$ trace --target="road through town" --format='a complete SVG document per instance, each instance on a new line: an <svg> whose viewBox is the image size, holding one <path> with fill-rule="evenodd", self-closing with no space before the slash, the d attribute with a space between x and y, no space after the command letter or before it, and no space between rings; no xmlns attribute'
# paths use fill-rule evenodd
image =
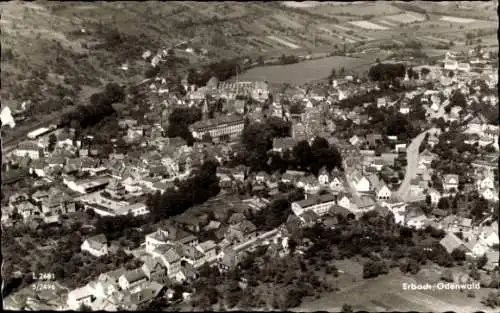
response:
<svg viewBox="0 0 500 313"><path fill-rule="evenodd" d="M437 129L431 129L421 133L416 137L415 137L407 148L407 165L404 179L396 193L399 198L404 201L408 200L409 193L410 181L416 177L417 173L419 153L419 149L420 145L425 137L426 133L435 131Z"/></svg>

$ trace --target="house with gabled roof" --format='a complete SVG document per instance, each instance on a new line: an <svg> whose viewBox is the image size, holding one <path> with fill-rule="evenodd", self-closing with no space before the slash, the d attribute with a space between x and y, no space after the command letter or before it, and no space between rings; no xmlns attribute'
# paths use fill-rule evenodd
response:
<svg viewBox="0 0 500 313"><path fill-rule="evenodd" d="M442 195L439 191L434 188L430 188L427 193L430 196L431 200L431 204L436 205L442 197Z"/></svg>
<svg viewBox="0 0 500 313"><path fill-rule="evenodd" d="M458 191L459 180L459 176L455 174L446 174L448 175L444 175L442 179L443 187L446 192L455 191L455 192Z"/></svg>
<svg viewBox="0 0 500 313"><path fill-rule="evenodd" d="M422 164L426 166L429 166L432 162L434 160L438 157L437 155L431 152L427 149L424 149L419 155L419 164Z"/></svg>
<svg viewBox="0 0 500 313"><path fill-rule="evenodd" d="M319 186L316 178L311 175L309 176L305 176L297 178L296 187L304 189L305 193L310 194L315 194L320 191L320 186Z"/></svg>
<svg viewBox="0 0 500 313"><path fill-rule="evenodd" d="M167 277L167 267L163 263L161 259L157 257L153 257L148 255L143 258L144 263L141 268L147 277L149 281L165 282Z"/></svg>
<svg viewBox="0 0 500 313"><path fill-rule="evenodd" d="M256 231L257 229L254 224L247 220L246 220L234 225L230 225L228 228L226 236L229 240L236 240L240 242L245 242L255 237L256 235Z"/></svg>
<svg viewBox="0 0 500 313"><path fill-rule="evenodd" d="M184 265L176 275L175 278L178 282L184 282L186 281L191 282L195 280L199 277L199 275L194 266L188 263Z"/></svg>
<svg viewBox="0 0 500 313"><path fill-rule="evenodd" d="M467 248L468 252L467 254L474 257L479 257L485 254L489 251L489 248L485 243L478 240L474 238L468 240L465 244L466 248Z"/></svg>
<svg viewBox="0 0 500 313"><path fill-rule="evenodd" d="M319 215L312 210L307 210L303 212L298 216L302 223L307 226L309 227L321 221L321 219Z"/></svg>
<svg viewBox="0 0 500 313"><path fill-rule="evenodd" d="M340 175L331 173L330 181L329 186L332 191L340 192L344 191L345 188L344 187L343 179Z"/></svg>
<svg viewBox="0 0 500 313"><path fill-rule="evenodd" d="M198 244L195 248L203 254L206 261L211 260L216 257L217 253L217 246L215 242L211 240L208 240Z"/></svg>
<svg viewBox="0 0 500 313"><path fill-rule="evenodd" d="M177 254L181 257L181 267L183 263L182 261L184 261L193 266L197 268L201 266L205 261L205 259L204 254L197 249L191 246L179 244L175 246L175 250Z"/></svg>
<svg viewBox="0 0 500 313"><path fill-rule="evenodd" d="M92 289L87 285L84 286L73 290L68 293L67 301L66 303L69 309L74 310L79 310L82 305L90 306L91 304L95 299Z"/></svg>
<svg viewBox="0 0 500 313"><path fill-rule="evenodd" d="M498 223L499 222L495 221L493 223L488 226L483 226L479 234L479 240L488 246L491 247L499 244L499 238L498 234L499 232Z"/></svg>
<svg viewBox="0 0 500 313"><path fill-rule="evenodd" d="M338 205L347 209L350 209L351 205L351 195L346 193L340 193L337 197L337 203Z"/></svg>
<svg viewBox="0 0 500 313"><path fill-rule="evenodd" d="M444 247L448 253L451 253L453 250L458 249L465 251L468 251L468 248L466 247L464 242L453 233L449 232L440 242L440 245Z"/></svg>
<svg viewBox="0 0 500 313"><path fill-rule="evenodd" d="M143 270L140 268L132 270L131 270L124 273L119 279L119 285L122 290L134 290L142 284L146 283L147 281L147 277Z"/></svg>
<svg viewBox="0 0 500 313"><path fill-rule="evenodd" d="M90 253L92 255L98 257L103 256L108 254L108 242L104 234L98 234L100 235L93 236L88 238L82 243L81 248L82 251L86 251Z"/></svg>
<svg viewBox="0 0 500 313"><path fill-rule="evenodd" d="M369 192L370 190L370 182L359 170L355 170L350 174L350 178L352 182L355 189L359 192Z"/></svg>

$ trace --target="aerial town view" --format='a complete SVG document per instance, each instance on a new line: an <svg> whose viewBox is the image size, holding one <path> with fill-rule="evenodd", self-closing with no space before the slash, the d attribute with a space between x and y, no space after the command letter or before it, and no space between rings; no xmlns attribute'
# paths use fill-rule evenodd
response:
<svg viewBox="0 0 500 313"><path fill-rule="evenodd" d="M4 311L199 311L380 312L403 311L430 312L500 312L499 233L499 205L498 1L384 1L326 2L304 1L235 2L155 1L66 2L41 0L32 2L10 1L1 3L1 211L2 299Z"/></svg>

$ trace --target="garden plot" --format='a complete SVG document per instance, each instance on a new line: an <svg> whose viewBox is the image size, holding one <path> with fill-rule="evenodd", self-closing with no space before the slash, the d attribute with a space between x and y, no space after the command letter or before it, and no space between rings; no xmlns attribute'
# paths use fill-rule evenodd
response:
<svg viewBox="0 0 500 313"><path fill-rule="evenodd" d="M441 20L449 22L465 24L476 22L478 20L467 18L463 18L448 16L443 16L442 15Z"/></svg>
<svg viewBox="0 0 500 313"><path fill-rule="evenodd" d="M383 26L367 21L350 21L348 23L353 25L364 29L375 30L386 30L390 28Z"/></svg>
<svg viewBox="0 0 500 313"><path fill-rule="evenodd" d="M355 16L362 17L366 15L379 16L395 14L401 13L401 10L393 6L388 2L379 2L375 3L365 2L359 2L347 3L337 2L337 3L309 8L310 12L327 16L343 16L341 15Z"/></svg>
<svg viewBox="0 0 500 313"><path fill-rule="evenodd" d="M404 13L402 14L387 16L385 18L397 23L402 24L408 24L418 22L422 22L426 20L425 16L421 14L413 13Z"/></svg>
<svg viewBox="0 0 500 313"><path fill-rule="evenodd" d="M394 23L388 22L390 21L382 20L378 20L377 23L383 24L393 28L399 27L399 25Z"/></svg>
<svg viewBox="0 0 500 313"><path fill-rule="evenodd" d="M301 47L297 45L282 39L274 36L272 35L268 35L267 38L272 40L285 46L292 49L298 49Z"/></svg>

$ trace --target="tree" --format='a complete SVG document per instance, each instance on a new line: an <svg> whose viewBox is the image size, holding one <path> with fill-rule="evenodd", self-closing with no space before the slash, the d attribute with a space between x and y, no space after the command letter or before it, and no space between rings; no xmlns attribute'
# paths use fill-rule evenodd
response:
<svg viewBox="0 0 500 313"><path fill-rule="evenodd" d="M382 274L387 274L388 272L388 268L384 261L371 261L371 260L364 264L363 269L363 278L369 278L376 277Z"/></svg>
<svg viewBox="0 0 500 313"><path fill-rule="evenodd" d="M343 304L342 309L342 313L353 313L354 311L351 305L347 304Z"/></svg>
<svg viewBox="0 0 500 313"><path fill-rule="evenodd" d="M189 130L189 126L197 121L201 120L202 115L201 113L201 109L196 107L186 108L182 108L178 107L180 108L175 108L169 116L168 121L167 133L168 137L172 138L176 137L180 137L184 139L188 142L192 142L192 135Z"/></svg>
<svg viewBox="0 0 500 313"><path fill-rule="evenodd" d="M144 74L145 78L152 78L159 74L160 70L160 67L158 66L155 67L151 66L149 67L148 67Z"/></svg>
<svg viewBox="0 0 500 313"><path fill-rule="evenodd" d="M293 114L299 114L303 113L304 109L303 105L301 103L297 102L296 102L292 104L291 103L290 109L290 113Z"/></svg>
<svg viewBox="0 0 500 313"><path fill-rule="evenodd" d="M331 72L328 78L331 79L333 79L337 77L336 69L334 68L332 68Z"/></svg>
<svg viewBox="0 0 500 313"><path fill-rule="evenodd" d="M484 255L483 253L483 257L482 255L481 257L477 259L476 264L477 268L480 269L484 267L487 263L488 262L488 258L485 253Z"/></svg>
<svg viewBox="0 0 500 313"><path fill-rule="evenodd" d="M79 311L86 312L91 312L92 310L92 308L87 305L86 305L82 303L79 308Z"/></svg>
<svg viewBox="0 0 500 313"><path fill-rule="evenodd" d="M450 207L448 199L444 198L441 198L438 203L438 207L439 209L447 211Z"/></svg>
<svg viewBox="0 0 500 313"><path fill-rule="evenodd" d="M302 140L304 141L301 141L293 148L292 153L298 165L301 169L307 169L309 165L313 162L313 156L310 145L309 144L306 140Z"/></svg>
<svg viewBox="0 0 500 313"><path fill-rule="evenodd" d="M454 260L459 262L461 261L465 261L466 257L466 256L465 252L461 249L456 248L451 252L451 256L452 256Z"/></svg>
<svg viewBox="0 0 500 313"><path fill-rule="evenodd" d="M52 133L49 137L49 139L48 148L49 152L53 152L55 148L57 141L57 137L56 135Z"/></svg>
<svg viewBox="0 0 500 313"><path fill-rule="evenodd" d="M481 197L475 201L474 202L471 212L470 212L472 216L475 220L481 220L486 212L488 212L488 201L485 199Z"/></svg>
<svg viewBox="0 0 500 313"><path fill-rule="evenodd" d="M428 68L424 67L421 69L421 76L425 76L429 74L430 72L430 70Z"/></svg>

